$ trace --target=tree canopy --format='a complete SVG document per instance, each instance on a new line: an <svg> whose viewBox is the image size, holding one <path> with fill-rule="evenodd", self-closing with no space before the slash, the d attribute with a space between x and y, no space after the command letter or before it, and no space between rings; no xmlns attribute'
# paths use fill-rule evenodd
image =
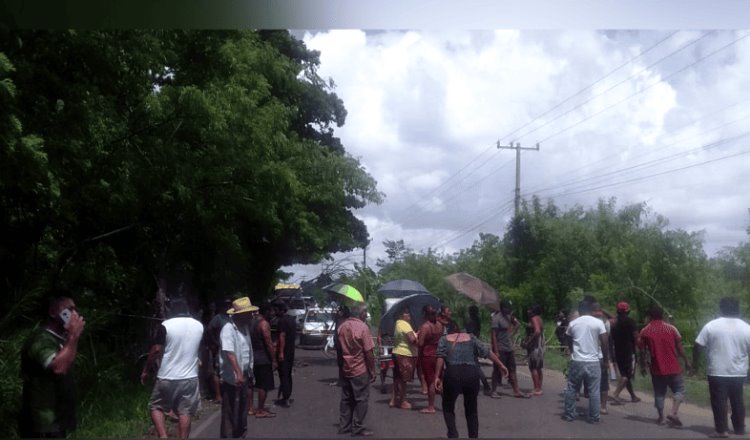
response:
<svg viewBox="0 0 750 440"><path fill-rule="evenodd" d="M285 31L159 31L3 31L0 35L0 168L0 226L6 231L0 244L0 287L18 302L57 286L86 291L119 309L152 296L160 273L180 267L189 269L203 296L224 295L240 290L260 299L271 290L279 266L316 262L332 253L361 247L369 240L365 224L354 216L353 210L382 200L375 181L345 149L333 130L345 123L346 111L331 82L318 76L319 55Z"/></svg>

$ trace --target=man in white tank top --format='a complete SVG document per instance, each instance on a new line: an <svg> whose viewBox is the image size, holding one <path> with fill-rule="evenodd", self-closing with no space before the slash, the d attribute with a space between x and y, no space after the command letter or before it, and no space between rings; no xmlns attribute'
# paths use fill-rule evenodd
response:
<svg viewBox="0 0 750 440"><path fill-rule="evenodd" d="M171 301L170 310L170 318L162 322L150 351L149 356L141 376L141 381L145 384L149 371L159 355L163 356L149 403L151 417L159 437L166 438L165 413L172 411L179 416L179 437L185 439L189 435L192 416L196 414L200 406L200 397L198 371L199 348L203 334L203 324L190 316L188 304L184 299L179 298Z"/></svg>

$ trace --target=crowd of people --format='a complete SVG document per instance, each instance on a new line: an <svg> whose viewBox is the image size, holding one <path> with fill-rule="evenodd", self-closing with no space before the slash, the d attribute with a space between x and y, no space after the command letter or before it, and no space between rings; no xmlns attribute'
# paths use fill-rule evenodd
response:
<svg viewBox="0 0 750 440"><path fill-rule="evenodd" d="M633 403L642 401L634 392L632 382L635 377L635 365L639 366L643 376L650 370L657 424L683 425L677 411L685 398L684 372L693 375L702 355L706 357L709 392L715 431L709 437L724 438L729 437L728 412L730 408L733 434L745 435L745 411L742 390L748 374L748 357L750 353L750 326L740 318L739 300L732 298L722 298L719 303L719 317L705 324L694 341L692 363L683 350L682 336L675 326L665 319L664 311L659 305L651 305L646 312L646 323L639 331L635 321L629 317L630 307L626 302L618 302L616 316L611 316L602 310L601 306L592 296L585 296L568 322L564 335L571 357L564 394L564 412L561 419L573 422L576 418L576 403L582 383L589 400L585 421L595 424L600 423L600 414L608 414L607 401L611 399L613 404L623 404L620 394L626 388ZM621 375L613 395L608 395L609 387L608 366L612 357ZM672 392L672 407L665 416L665 402L668 390Z"/></svg>
<svg viewBox="0 0 750 440"><path fill-rule="evenodd" d="M481 320L476 306L471 307L463 329L456 325L449 307L424 306L422 325L414 329L409 308L399 309L393 335L378 335L379 345L392 342L391 361L381 359L380 372L376 369L375 341L369 328L366 304L340 308L334 334L339 368L340 404L338 433L366 437L374 434L366 425L370 389L380 373L382 393L386 391L384 367L393 366L393 392L388 405L396 410L414 410L407 385L418 378L428 403L418 413L435 414L438 394L448 437L459 437L454 404L462 395L469 438L478 437L478 397L481 386L489 397L497 397L501 379L507 379L513 397L528 399L543 395L544 326L538 304L526 308L526 333L520 344L525 350L533 386L531 393L521 393L518 383L514 333L523 325L514 315L511 301L504 300L490 319L490 344L480 342ZM684 353L681 333L665 318L663 309L653 304L646 312L646 324L639 330L626 302L618 302L615 315L609 315L590 294L580 301L576 311L557 321L566 325L556 334L570 355L561 419L572 422L579 418L575 402L588 397L588 409L582 417L594 425L608 412L607 403L623 405L622 391L627 391L631 402L640 402L633 387L636 365L644 376L650 370L657 424L683 425L678 412L685 397L684 371L691 375L703 355L707 361L708 384L715 431L710 437L728 437L730 419L734 435L745 434L743 386L747 376L750 347L750 326L741 319L738 299L721 298L718 317L704 325L695 339L692 363ZM201 402L200 371L208 371L207 391L221 409L220 437L237 438L246 436L248 416L262 419L275 417L266 402L270 392L275 389L275 372L280 378L275 408L291 406L296 324L283 303L252 304L248 296L222 302L218 311L206 325L192 317L187 302L176 299L170 302L169 315L159 326L141 375L142 384L148 383L154 370L155 380L148 405L157 436L167 438L166 417L177 418L179 438L187 438ZM18 430L22 437L64 437L76 428L75 393L72 371L85 322L68 292L51 297L45 324L32 334L21 351L23 398ZM490 359L494 372L489 383L478 363L480 358ZM608 391L615 365L620 375L613 393ZM667 391L672 390L672 407L665 413ZM271 320L276 322L275 338L271 331Z"/></svg>
<svg viewBox="0 0 750 440"><path fill-rule="evenodd" d="M170 317L161 323L159 332L152 346L141 376L142 383L146 384L154 367L158 363L154 387L149 404L151 416L157 435L161 438L167 438L165 418L168 414L178 418L179 438L187 438L190 432L190 421L200 406L202 388L206 388L213 401L221 407L220 438L245 438L248 417L263 419L276 417L276 413L270 410L267 400L270 392L275 389L275 373L279 378L278 397L274 402L275 407L289 408L292 403L292 373L294 361L296 333L296 320L287 313L287 305L283 302L264 303L259 306L253 305L249 298L237 295L235 300L223 300L217 312L205 326L191 316L189 308L179 300L170 301ZM276 333L272 335L271 320L276 323ZM200 378L206 379L206 385L201 387Z"/></svg>

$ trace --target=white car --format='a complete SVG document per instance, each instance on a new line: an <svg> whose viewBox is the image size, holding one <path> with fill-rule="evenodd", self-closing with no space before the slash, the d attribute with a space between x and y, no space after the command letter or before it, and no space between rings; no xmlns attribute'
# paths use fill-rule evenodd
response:
<svg viewBox="0 0 750 440"><path fill-rule="evenodd" d="M309 308L305 314L302 326L302 330L300 336L300 345L307 346L324 346L329 335L333 334L336 309L328 308Z"/></svg>

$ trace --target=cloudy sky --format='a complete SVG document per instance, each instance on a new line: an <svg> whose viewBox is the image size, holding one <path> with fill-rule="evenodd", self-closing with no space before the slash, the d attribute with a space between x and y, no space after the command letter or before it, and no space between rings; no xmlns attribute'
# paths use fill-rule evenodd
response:
<svg viewBox="0 0 750 440"><path fill-rule="evenodd" d="M521 157L521 192L524 199L536 195L565 209L577 205L592 207L598 199L616 197L618 209L630 203L646 202L653 213L667 217L671 228L704 233L705 251L710 257L723 247L749 240L745 229L750 225L747 177L750 163L750 38L750 31L544 31L534 30L462 31L384 31L336 30L328 31L294 31L310 49L321 51L319 75L332 80L349 113L345 125L336 131L349 153L358 158L386 195L385 202L356 212L367 225L372 239L367 258L370 266L384 256L382 241L403 239L415 252L430 248L450 254L471 245L481 231L501 235L513 213L515 178L515 151L496 148L518 143L526 149L539 145L539 151L525 151ZM315 277L320 267L292 267L294 281ZM362 260L362 251L335 257L345 261Z"/></svg>

